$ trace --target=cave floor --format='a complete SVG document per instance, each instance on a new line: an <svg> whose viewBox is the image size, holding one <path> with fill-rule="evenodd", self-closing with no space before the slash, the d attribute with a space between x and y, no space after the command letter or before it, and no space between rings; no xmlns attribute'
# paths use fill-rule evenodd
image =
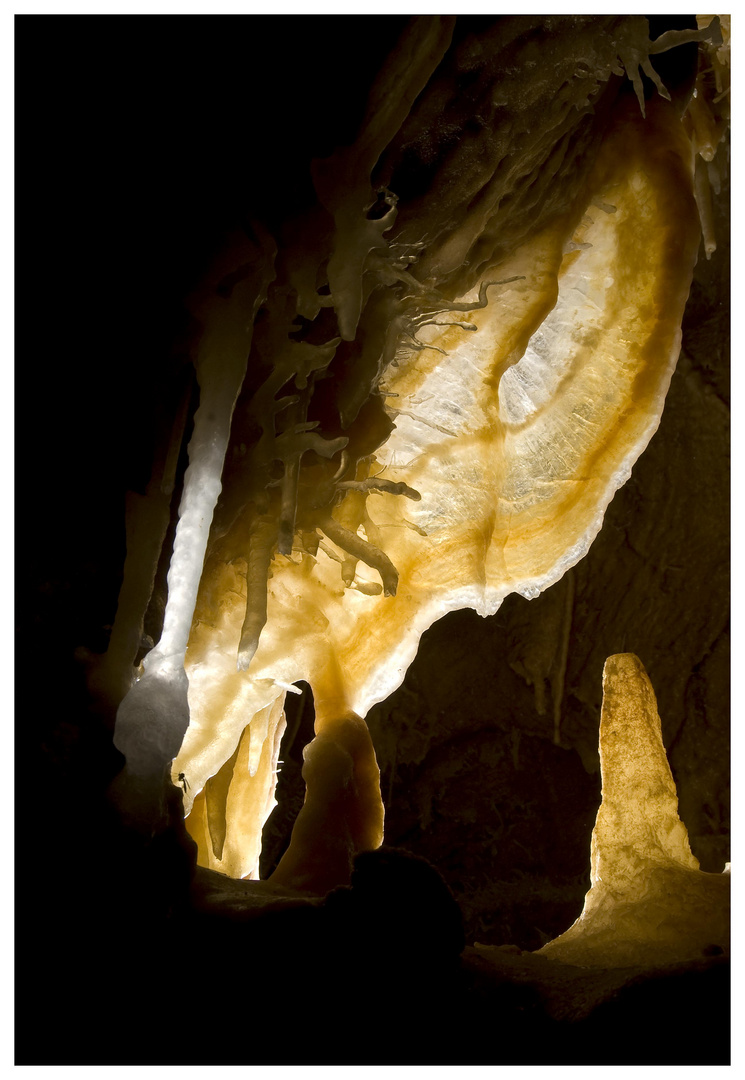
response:
<svg viewBox="0 0 745 1080"><path fill-rule="evenodd" d="M266 992L259 1007L267 1028L305 1032L299 1042L278 1036L265 1063L434 1064L726 1064L729 1059L729 959L718 955L676 965L604 969L567 965L512 946L467 945L458 957L451 945L456 939L447 904L428 906L422 895L417 898L420 916L415 927L408 904L377 895L369 907L353 898L359 887L337 890L324 900L262 882L236 881L198 867L191 885L189 907L180 915L197 937L217 938L232 932L256 958L251 968L263 970ZM360 1028L376 1034L361 1042L355 1038ZM272 998L287 1004L274 1015ZM673 1030L685 1031L684 1041L670 1037Z"/></svg>
<svg viewBox="0 0 745 1080"><path fill-rule="evenodd" d="M36 885L22 879L24 910L17 942L16 1065L42 1065L453 1065L618 1064L721 1065L729 1062L729 963L726 957L709 957L678 967L612 970L573 968L516 948L464 945L461 913L439 875L427 862L394 850L378 864L371 860L365 879L320 898L273 888L265 882L235 881L192 865L193 852L182 836L166 835L145 843L117 828L111 818L98 824L109 840L94 868L60 863Z"/></svg>

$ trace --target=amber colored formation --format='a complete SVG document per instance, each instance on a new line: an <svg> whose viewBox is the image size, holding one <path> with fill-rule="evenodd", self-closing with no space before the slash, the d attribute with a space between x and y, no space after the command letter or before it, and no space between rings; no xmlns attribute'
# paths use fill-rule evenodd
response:
<svg viewBox="0 0 745 1080"><path fill-rule="evenodd" d="M729 872L718 874L703 873L690 849L687 831L679 817L676 788L665 753L654 691L641 662L633 653L612 656L605 662L599 743L602 777L602 799L591 841L591 884L581 916L566 932L540 949L540 954L561 962L581 966L630 967L682 962L729 951Z"/></svg>
<svg viewBox="0 0 745 1080"><path fill-rule="evenodd" d="M351 710L361 715L396 688L413 658L422 632L445 612L467 606L491 615L510 591L536 596L582 556L600 528L605 507L655 430L679 347L679 325L699 240L692 198L688 141L671 108L659 103L643 121L634 100L624 105L598 158L581 204L491 268L461 305L474 308L457 318L439 318L419 332L426 349L400 348L382 387L397 427L375 454L359 462L333 511L306 513L296 552L271 558L266 615L246 673L237 669L236 659L246 624L246 576L254 562L239 557L241 521L215 546L202 583L187 659L192 722L174 770L185 772L197 792L234 752L248 715L261 714L300 678L310 682L319 715ZM256 851L238 822L242 840L229 841L230 863L223 857L211 864L243 877L255 865L236 850Z"/></svg>
<svg viewBox="0 0 745 1080"><path fill-rule="evenodd" d="M129 764L158 777L186 725L181 707L177 731L168 731L169 697L154 683L188 676L188 727L170 775L184 785L187 826L199 844L200 861L231 876L256 876L262 826L273 804L286 692L303 679L313 688L317 733L306 758L308 797L280 875L287 884L318 889L346 881L354 852L381 841L383 817L372 744L361 717L400 685L424 631L446 612L467 607L492 615L510 592L534 598L580 560L599 531L607 505L656 430L680 346L680 326L699 242L694 158L704 130L666 90L649 57L695 40L721 45L719 23L648 40L648 22L640 16L505 17L476 34L459 35L451 16L414 18L377 76L356 139L308 165L317 202L270 232L258 221L227 246L190 305L196 328L192 350L202 392L175 550L184 554L191 507L195 558L172 561L164 635L120 710L116 739ZM329 850L334 873L307 875L316 843ZM241 373L246 372L239 394L223 372ZM657 90L646 101L642 71ZM326 834L313 839L310 821Z"/></svg>
<svg viewBox="0 0 745 1080"><path fill-rule="evenodd" d="M381 799L379 770L367 727L362 719L351 714L326 723L304 751L303 778L306 784L306 798L294 827L290 845L271 878L272 883L324 894L348 878L350 864L358 852L375 850L383 842L383 807Z"/></svg>

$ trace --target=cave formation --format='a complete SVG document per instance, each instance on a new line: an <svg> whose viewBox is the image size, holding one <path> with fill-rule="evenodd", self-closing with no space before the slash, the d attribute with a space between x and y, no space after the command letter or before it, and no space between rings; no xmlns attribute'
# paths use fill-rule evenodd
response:
<svg viewBox="0 0 745 1080"><path fill-rule="evenodd" d="M37 640L52 671L40 681L19 649L19 675L33 687L33 722L19 709L17 835L55 894L32 885L21 916L19 1063L725 1063L727 1051L727 916L701 922L704 908L721 911L728 838L727 435L727 69L718 37L687 20L596 17L316 18L18 20L22 111L42 143L24 134L21 263L32 283L42 250L65 253L19 382L37 417L19 439L21 469L57 466L50 490L19 500L34 528L19 554L19 581L33 581L33 600L19 605L21 640ZM615 891L627 905L651 894L597 855L637 826L617 824L613 755L597 733L611 728L624 678L640 701L660 770L668 832L688 834L647 852L663 907L691 885L700 937L660 914L652 934L615 914L589 950L571 945ZM651 1046L650 996L666 1016L698 1022L689 1047ZM349 1025L375 1007L380 1043L355 1047ZM27 1037L32 999L39 998L51 1035L42 1048ZM49 966L70 974L64 1002L48 985ZM34 760L38 795L27 807L25 763ZM185 1018L198 1029L175 1046L170 1030ZM196 499L189 526L187 444ZM327 1004L336 1022L313 1044ZM648 37L676 47L648 52Z"/></svg>

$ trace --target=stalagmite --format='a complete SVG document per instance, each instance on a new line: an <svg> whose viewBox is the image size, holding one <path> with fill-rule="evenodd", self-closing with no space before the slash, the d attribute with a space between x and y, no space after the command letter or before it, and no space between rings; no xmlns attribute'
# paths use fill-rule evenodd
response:
<svg viewBox="0 0 745 1080"><path fill-rule="evenodd" d="M620 654L607 659L603 676L603 702L600 722L599 745L602 779L602 798L591 840L591 884L581 916L566 932L539 950L541 955L572 965L610 967L651 966L692 960L729 951L729 873L715 874L701 872L696 858L691 853L687 831L679 817L677 795L661 736L661 724L653 688L639 659L634 654Z"/></svg>
<svg viewBox="0 0 745 1080"><path fill-rule="evenodd" d="M381 800L379 771L368 729L363 720L353 714L341 715L334 712L334 719L323 724L312 742L305 748L303 774L307 790L305 802L297 818L290 845L271 878L273 884L288 884L295 888L322 894L340 884L348 884L353 858L358 852L377 849L383 841L383 805Z"/></svg>

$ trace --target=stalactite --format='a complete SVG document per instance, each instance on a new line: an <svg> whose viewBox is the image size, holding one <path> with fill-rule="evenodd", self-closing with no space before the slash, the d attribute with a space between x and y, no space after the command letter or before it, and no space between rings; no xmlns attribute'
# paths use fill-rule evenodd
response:
<svg viewBox="0 0 745 1080"><path fill-rule="evenodd" d="M244 240L230 258L248 266L244 275L220 295L219 287L226 271L218 265L213 278L194 300L194 313L204 322L196 362L201 401L195 417L173 551L168 574L168 599L160 641L143 661L144 673L125 698L118 709L114 743L126 757L125 778L117 783L117 797L123 805L133 800L135 816L141 816L142 780L153 784L154 816L162 814L162 794L159 787L172 760L177 755L189 724L188 685L184 661L214 508L221 490L222 469L229 438L233 410L244 377L254 318L271 279L273 250L267 239L264 247ZM128 800L126 777L137 777L135 798Z"/></svg>
<svg viewBox="0 0 745 1080"><path fill-rule="evenodd" d="M382 580L384 595L389 596L395 596L398 582L398 575L393 564L383 551L346 529L328 515L319 520L319 526L330 539L355 559L362 561L379 572Z"/></svg>
<svg viewBox="0 0 745 1080"><path fill-rule="evenodd" d="M247 593L246 610L238 650L238 670L247 670L258 646L260 634L266 622L267 614L267 591L271 560L277 540L277 527L274 517L256 515L251 524L247 562L246 585Z"/></svg>

